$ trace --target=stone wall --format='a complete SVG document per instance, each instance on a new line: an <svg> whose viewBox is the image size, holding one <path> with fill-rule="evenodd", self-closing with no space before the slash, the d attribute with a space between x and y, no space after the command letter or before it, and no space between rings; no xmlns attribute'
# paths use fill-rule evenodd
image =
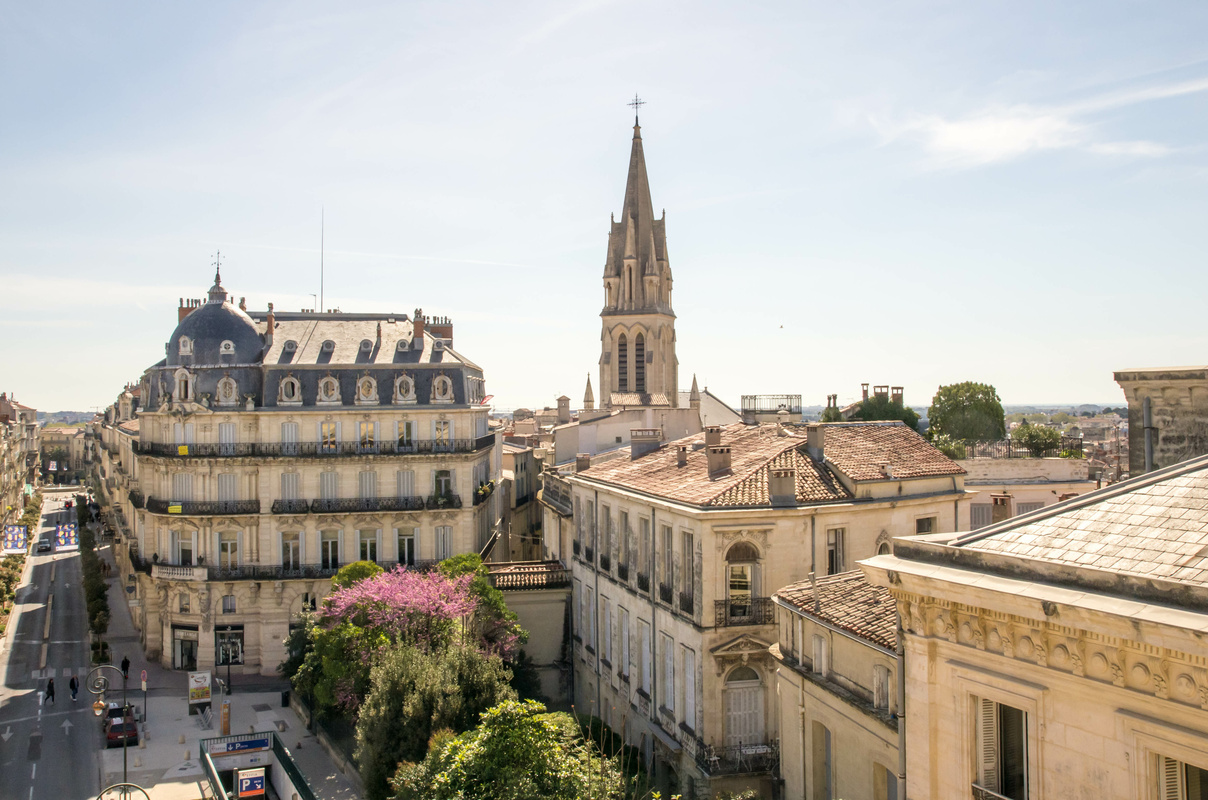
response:
<svg viewBox="0 0 1208 800"><path fill-rule="evenodd" d="M1154 440L1154 468L1161 468L1181 462L1191 457L1208 453L1208 367L1130 370L1114 373L1114 378L1123 390L1129 406L1129 473L1134 476L1143 473L1145 462L1143 404L1145 398L1150 397Z"/></svg>

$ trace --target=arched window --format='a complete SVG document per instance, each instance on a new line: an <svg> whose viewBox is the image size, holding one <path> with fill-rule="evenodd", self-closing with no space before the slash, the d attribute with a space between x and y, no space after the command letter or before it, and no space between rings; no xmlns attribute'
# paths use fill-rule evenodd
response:
<svg viewBox="0 0 1208 800"><path fill-rule="evenodd" d="M415 401L415 388L413 379L405 373L396 378L395 385L394 402L398 403Z"/></svg>
<svg viewBox="0 0 1208 800"><path fill-rule="evenodd" d="M193 351L192 346L192 340L187 336L181 336L178 343L180 355L191 355Z"/></svg>
<svg viewBox="0 0 1208 800"><path fill-rule="evenodd" d="M190 374L186 370L180 369L175 375L175 385L174 400L178 402L191 401L193 398L193 387Z"/></svg>
<svg viewBox="0 0 1208 800"><path fill-rule="evenodd" d="M378 396L376 380L366 374L358 380L357 387L356 402L361 404L378 402Z"/></svg>
<svg viewBox="0 0 1208 800"><path fill-rule="evenodd" d="M732 546L726 556L726 576L727 616L742 620L748 620L759 612L757 601L759 570L759 553L753 545L747 542L739 542Z"/></svg>
<svg viewBox="0 0 1208 800"><path fill-rule="evenodd" d="M336 379L329 376L320 380L319 385L319 402L338 402L340 399L339 385Z"/></svg>
<svg viewBox="0 0 1208 800"><path fill-rule="evenodd" d="M219 380L217 387L217 402L221 405L234 405L238 399L238 388L234 379L228 376L226 376Z"/></svg>
<svg viewBox="0 0 1208 800"><path fill-rule="evenodd" d="M628 341L626 336L623 334L618 337L617 344L617 365L618 371L617 392L629 392L628 367Z"/></svg>
<svg viewBox="0 0 1208 800"><path fill-rule="evenodd" d="M635 391L639 393L646 393L645 348L644 335L640 333L635 337L634 346L634 359Z"/></svg>
<svg viewBox="0 0 1208 800"><path fill-rule="evenodd" d="M887 542L882 542L878 548L878 555L887 555L891 553L891 545Z"/></svg>
<svg viewBox="0 0 1208 800"><path fill-rule="evenodd" d="M283 403L301 403L300 385L297 379L291 376L288 376L281 381L280 388L279 401Z"/></svg>
<svg viewBox="0 0 1208 800"><path fill-rule="evenodd" d="M759 678L759 674L750 666L742 665L730 672L726 679L725 692L725 743L727 747L738 747L756 745L764 743L767 735L764 729L764 689Z"/></svg>

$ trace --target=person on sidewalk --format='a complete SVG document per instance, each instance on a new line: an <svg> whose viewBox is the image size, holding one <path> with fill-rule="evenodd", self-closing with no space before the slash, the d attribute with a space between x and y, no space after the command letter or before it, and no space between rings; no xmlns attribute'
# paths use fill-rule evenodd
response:
<svg viewBox="0 0 1208 800"><path fill-rule="evenodd" d="M73 675L70 680L69 684L69 688L71 692L73 702L75 702L77 699L78 690L79 686L77 677Z"/></svg>
<svg viewBox="0 0 1208 800"><path fill-rule="evenodd" d="M124 656L121 665L121 669L124 677L128 679L129 673L130 662L127 656Z"/></svg>
<svg viewBox="0 0 1208 800"><path fill-rule="evenodd" d="M46 701L50 703L54 703L55 696L54 679L50 677L46 690Z"/></svg>

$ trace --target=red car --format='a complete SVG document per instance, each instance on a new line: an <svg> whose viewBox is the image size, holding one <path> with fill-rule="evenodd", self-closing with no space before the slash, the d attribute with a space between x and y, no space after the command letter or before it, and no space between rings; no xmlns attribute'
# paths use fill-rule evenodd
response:
<svg viewBox="0 0 1208 800"><path fill-rule="evenodd" d="M105 727L106 747L121 746L124 740L130 746L137 746L139 739L138 726L132 717L128 718L117 717L108 719Z"/></svg>

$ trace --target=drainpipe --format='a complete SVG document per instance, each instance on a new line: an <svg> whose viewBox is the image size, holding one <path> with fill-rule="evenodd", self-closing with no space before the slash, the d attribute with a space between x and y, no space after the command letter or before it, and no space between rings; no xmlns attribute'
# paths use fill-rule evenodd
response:
<svg viewBox="0 0 1208 800"><path fill-rule="evenodd" d="M1151 403L1151 398L1147 396L1143 400L1143 419L1144 441L1144 472L1148 473L1154 470L1153 445L1153 431Z"/></svg>
<svg viewBox="0 0 1208 800"><path fill-rule="evenodd" d="M959 532L959 497L954 500L954 532ZM952 478L952 483L953 491L957 492L956 480L954 475Z"/></svg>
<svg viewBox="0 0 1208 800"><path fill-rule="evenodd" d="M592 561L592 565L594 580L594 607L590 610L593 615L591 629L598 631L599 623L599 617L598 610L601 604L599 590L599 574L598 561L600 554L600 541L598 525L599 513L599 503L598 490L594 491L595 500L593 508L592 535L594 557ZM602 719L602 692L601 649L598 635L593 640L593 648L595 652L596 686L597 691L596 704L596 715Z"/></svg>
<svg viewBox="0 0 1208 800"><path fill-rule="evenodd" d="M810 570L811 574L816 573L816 515L811 515L810 522Z"/></svg>
<svg viewBox="0 0 1208 800"><path fill-rule="evenodd" d="M656 508L652 504L651 511L650 559L647 564L649 568L651 617L649 649L651 665L649 706L654 719L657 719L658 711L657 699L659 689L658 678L656 642L655 636L657 616L656 591L656 570L657 538L658 532ZM655 767L654 748L652 742L652 756L650 765L651 773L657 778ZM651 716L644 721L649 728Z"/></svg>
<svg viewBox="0 0 1208 800"><path fill-rule="evenodd" d="M895 613L897 626L897 717L899 748L899 762L897 778L897 799L906 800L906 744L905 697L906 692L905 671L905 651L904 642L905 638L900 613Z"/></svg>

